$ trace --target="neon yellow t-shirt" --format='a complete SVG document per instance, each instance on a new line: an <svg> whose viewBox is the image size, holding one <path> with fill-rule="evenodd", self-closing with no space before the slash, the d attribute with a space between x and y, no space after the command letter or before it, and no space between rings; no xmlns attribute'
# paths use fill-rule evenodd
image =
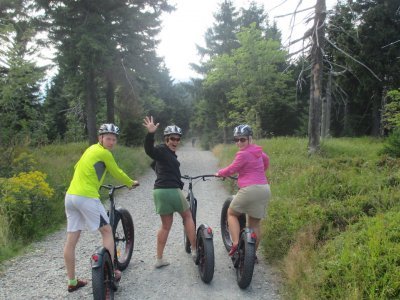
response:
<svg viewBox="0 0 400 300"><path fill-rule="evenodd" d="M122 171L117 165L111 152L98 143L88 147L75 166L75 171L67 193L70 194L94 198L99 198L99 189L104 180L107 170L116 179L126 186L132 186L133 180Z"/></svg>

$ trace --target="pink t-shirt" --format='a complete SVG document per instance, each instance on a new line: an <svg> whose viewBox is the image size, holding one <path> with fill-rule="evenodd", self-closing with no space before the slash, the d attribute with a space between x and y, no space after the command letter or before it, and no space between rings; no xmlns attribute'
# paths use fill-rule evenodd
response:
<svg viewBox="0 0 400 300"><path fill-rule="evenodd" d="M263 152L262 147L254 144L251 144L246 147L240 150L236 153L234 161L228 166L218 171L218 175L223 176L230 176L238 172L238 186L241 188L252 185L259 184L267 184L268 182L267 178L265 173L269 166L269 158L267 154Z"/></svg>

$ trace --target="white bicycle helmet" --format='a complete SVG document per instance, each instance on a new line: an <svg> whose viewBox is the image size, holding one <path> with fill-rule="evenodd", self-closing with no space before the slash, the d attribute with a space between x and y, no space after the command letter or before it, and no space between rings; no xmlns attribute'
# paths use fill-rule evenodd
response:
<svg viewBox="0 0 400 300"><path fill-rule="evenodd" d="M167 136L172 135L170 134L175 134L181 136L182 136L182 129L175 125L169 125L171 126L167 126L164 130L164 137Z"/></svg>
<svg viewBox="0 0 400 300"><path fill-rule="evenodd" d="M106 123L104 124L103 124L99 127L98 134L101 135L109 133L117 135L119 135L119 128L115 125L111 123Z"/></svg>
<svg viewBox="0 0 400 300"><path fill-rule="evenodd" d="M234 128L233 136L235 137L240 136L252 136L253 134L253 132L250 126L246 124L241 124Z"/></svg>

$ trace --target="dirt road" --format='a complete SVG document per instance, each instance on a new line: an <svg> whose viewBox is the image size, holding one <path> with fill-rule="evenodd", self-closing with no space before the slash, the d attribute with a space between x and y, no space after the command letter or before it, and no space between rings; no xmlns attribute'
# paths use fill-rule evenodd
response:
<svg viewBox="0 0 400 300"><path fill-rule="evenodd" d="M228 194L220 181L214 179L206 182L200 181L194 184L194 192L198 202L197 225L205 223L211 226L214 232L215 266L214 277L210 284L205 284L201 281L197 268L192 261L190 255L185 252L183 244L183 228L180 216L176 214L165 251L165 257L172 264L161 269L154 269L155 257L156 233L160 225L159 216L155 214L152 198L152 189L155 177L154 172L150 169L145 175L139 178L141 186L135 190L121 192L117 199L117 205L127 208L132 214L135 226L135 247L130 265L123 273L116 299L221 299L280 299L278 288L279 278L272 268L265 263L259 253L260 262L255 268L252 283L246 290L241 290L236 283L236 274L222 242L219 223L221 207ZM73 293L68 293L66 289L66 277L62 253L66 232L63 230L50 236L43 241L34 244L30 252L7 263L5 274L0 279L0 299L93 299L91 284ZM192 176L204 174L214 174L217 169L217 161L211 152L193 148L189 143L177 151L182 173ZM91 278L89 256L100 243L100 234L84 231L77 249L77 275L81 278ZM183 192L187 192L187 183Z"/></svg>

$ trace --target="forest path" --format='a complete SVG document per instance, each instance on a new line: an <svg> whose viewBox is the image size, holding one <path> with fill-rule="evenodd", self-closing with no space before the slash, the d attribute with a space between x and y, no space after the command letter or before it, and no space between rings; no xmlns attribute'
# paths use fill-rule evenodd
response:
<svg viewBox="0 0 400 300"><path fill-rule="evenodd" d="M117 195L117 206L121 206L129 210L133 217L135 229L135 244L131 263L124 272L115 299L188 299L242 299L280 299L279 290L279 277L272 267L264 262L261 255L258 255L260 263L255 266L253 278L250 286L244 291L237 286L235 270L222 242L220 228L220 212L223 202L229 195L220 180L214 179L207 181L194 181L193 190L198 203L197 216L197 225L205 223L212 227L214 232L215 270L213 280L208 284L204 284L189 254L185 252L183 244L183 228L181 218L178 214L174 214L174 221L165 250L164 256L171 264L160 269L155 269L156 234L160 224L159 216L155 214L152 192L155 176L151 169L139 178L140 186L132 191L124 190ZM66 275L63 258L63 247L65 240L65 230L61 230L34 244L30 252L7 262L4 274L0 278L0 299L93 299L91 281L87 286L69 294L66 288ZM210 151L205 151L187 144L177 150L178 158L181 164L181 175L195 176L205 174L214 174L218 168L216 159ZM91 279L90 256L101 242L99 232L91 233L84 230L76 250L76 273L79 278ZM186 196L188 183L185 182L184 192Z"/></svg>

